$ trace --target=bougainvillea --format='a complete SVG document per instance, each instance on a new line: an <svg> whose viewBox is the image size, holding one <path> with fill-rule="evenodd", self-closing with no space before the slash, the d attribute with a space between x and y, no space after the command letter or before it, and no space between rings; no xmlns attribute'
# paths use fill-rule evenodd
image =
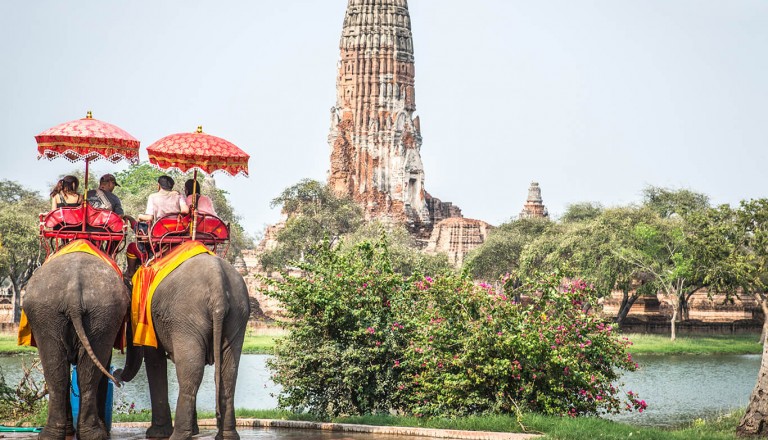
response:
<svg viewBox="0 0 768 440"><path fill-rule="evenodd" d="M311 412L320 416L382 413L395 410L401 414L431 416L514 413L519 409L572 416L645 409L645 403L634 393L623 394L617 384L621 371L637 368L627 351L628 341L617 335L613 327L590 309L597 302L592 288L584 281L572 278L564 281L562 275L521 277L515 283L502 281L500 289L451 273L403 277L392 270L385 239L377 243L365 243L343 252L324 243L298 265L298 271L272 282L269 294L281 300L290 319L291 333L277 343L276 355L270 362L274 381L283 387L278 401L282 407Z"/></svg>

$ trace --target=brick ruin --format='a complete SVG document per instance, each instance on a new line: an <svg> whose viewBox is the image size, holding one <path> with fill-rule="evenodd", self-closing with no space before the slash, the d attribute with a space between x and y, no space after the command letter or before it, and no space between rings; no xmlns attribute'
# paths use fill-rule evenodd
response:
<svg viewBox="0 0 768 440"><path fill-rule="evenodd" d="M433 225L444 218L461 217L461 210L428 194L425 189L424 168L420 154L422 142L419 118L415 117L414 56L410 19L406 0L349 0L344 20L340 44L340 58L338 66L336 105L331 109L331 126L328 140L331 150L328 184L333 191L342 196L350 196L362 206L368 219L376 218L404 222L417 236L428 237Z"/></svg>
<svg viewBox="0 0 768 440"><path fill-rule="evenodd" d="M538 182L531 182L528 192L527 200L519 216L520 219L531 218L550 218L547 210L543 203L541 192Z"/></svg>

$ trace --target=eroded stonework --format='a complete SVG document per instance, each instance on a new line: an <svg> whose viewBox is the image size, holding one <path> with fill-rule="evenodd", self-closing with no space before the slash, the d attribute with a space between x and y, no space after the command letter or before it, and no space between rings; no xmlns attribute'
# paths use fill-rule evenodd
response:
<svg viewBox="0 0 768 440"><path fill-rule="evenodd" d="M437 223L434 227L425 252L433 254L444 253L448 255L449 262L455 266L459 267L463 264L463 260L467 253L484 243L492 226L482 220L478 220L465 218L448 218Z"/></svg>
<svg viewBox="0 0 768 440"><path fill-rule="evenodd" d="M541 191L538 182L532 182L529 188L527 200L519 216L521 219L528 218L549 218L547 208L543 205L543 201L541 195Z"/></svg>
<svg viewBox="0 0 768 440"><path fill-rule="evenodd" d="M331 127L328 141L331 148L331 161L328 179L329 187L339 195L349 196L362 205L368 219L386 217L393 220L405 222L412 230L431 226L435 215L430 208L424 186L424 169L420 154L422 140L418 116L414 117L415 106L413 45L408 8L406 0L349 0L344 21L340 45L340 59L338 67L336 105L331 110ZM457 209L438 212L437 217L441 218L461 211Z"/></svg>

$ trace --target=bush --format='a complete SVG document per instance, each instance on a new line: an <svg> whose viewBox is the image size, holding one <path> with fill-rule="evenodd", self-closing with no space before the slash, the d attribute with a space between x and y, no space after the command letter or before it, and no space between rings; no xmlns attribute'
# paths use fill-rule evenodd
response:
<svg viewBox="0 0 768 440"><path fill-rule="evenodd" d="M618 338L611 326L586 310L597 301L593 289L581 280L563 284L557 274L516 283L504 283L506 290L497 291L487 284L474 284L469 278L447 272L432 278L416 274L407 279L393 270L386 239L374 243L364 242L351 249L332 248L327 242L309 253L305 261L297 264L301 274L285 274L281 280L265 280L274 290L268 293L282 301L290 320L291 333L276 344L276 355L270 363L274 381L283 388L278 405L294 410L305 410L320 417L385 413L393 410L405 415L429 416L517 413L521 408L543 413L575 416L644 408L646 404L633 394L623 396L613 384L619 377L619 371L637 368L626 351L627 341ZM527 301L514 301L521 293Z"/></svg>

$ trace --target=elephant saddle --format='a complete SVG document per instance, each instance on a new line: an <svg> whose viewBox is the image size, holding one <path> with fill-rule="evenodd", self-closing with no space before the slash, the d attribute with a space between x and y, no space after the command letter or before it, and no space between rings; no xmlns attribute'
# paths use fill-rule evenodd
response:
<svg viewBox="0 0 768 440"><path fill-rule="evenodd" d="M100 258L114 269L121 280L122 278L122 272L119 268L114 260L113 260L91 242L83 239L78 239L71 242L64 246L57 252L49 256L43 264L59 256L75 252L82 252L91 254ZM36 346L32 333L31 327L23 309L18 331L18 345L23 346ZM114 347L121 350L125 347L125 326L123 326L117 336Z"/></svg>
<svg viewBox="0 0 768 440"><path fill-rule="evenodd" d="M214 254L201 243L196 241L188 241L175 248L158 259L150 260L147 265L142 265L133 276L133 286L131 306L131 320L133 331L133 345L140 345L157 347L157 341L151 315L151 308L152 298L157 287L163 279L185 261L190 258L203 253Z"/></svg>

